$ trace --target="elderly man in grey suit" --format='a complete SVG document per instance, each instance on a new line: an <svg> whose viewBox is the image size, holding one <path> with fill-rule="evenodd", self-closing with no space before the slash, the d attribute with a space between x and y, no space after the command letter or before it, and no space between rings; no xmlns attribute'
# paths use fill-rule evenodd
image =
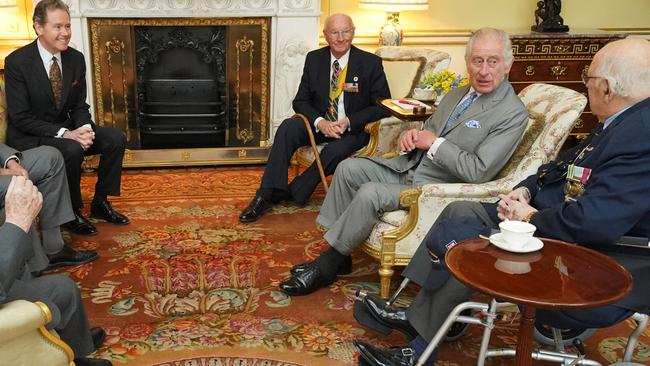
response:
<svg viewBox="0 0 650 366"><path fill-rule="evenodd" d="M334 282L337 275L351 271L351 252L367 238L382 212L399 209L399 193L405 189L430 183L443 182L485 182L496 176L512 154L527 125L528 113L506 78L513 61L511 46L508 34L498 29L484 28L472 34L467 45L465 58L471 85L453 90L446 95L435 114L426 121L422 130L412 129L400 136L399 146L405 154L392 159L374 158L358 158L348 159L339 165L316 222L329 229L324 236L331 247L312 262L294 266L291 270L292 276L280 284L281 290L290 295L305 295Z"/></svg>
<svg viewBox="0 0 650 366"><path fill-rule="evenodd" d="M105 332L100 328L90 329L79 290L74 282L67 277L59 275L51 275L33 278L29 268L29 263L34 254L33 243L38 236L30 235L35 230L34 221L43 203L43 197L31 181L20 175L11 177L3 200L6 220L0 227L0 253L0 304L21 298L30 301L41 301L47 304L52 314L51 326L55 328L61 337L72 349L75 355L75 364L79 366L111 366L111 361L81 357L96 351L105 338Z"/></svg>
<svg viewBox="0 0 650 366"><path fill-rule="evenodd" d="M76 251L64 242L60 230L60 225L73 219L74 215L71 207L63 157L55 148L44 146L21 152L4 144L0 144L0 206L0 223L4 214L4 205L3 199L12 176L21 176L32 181L44 197L43 208L39 216L39 221L43 239L33 240L34 245L33 249L34 253L28 264L30 272L37 273L45 269L51 269L63 266L83 264L94 260L98 257L96 251ZM38 234L34 231L33 236L38 237Z"/></svg>

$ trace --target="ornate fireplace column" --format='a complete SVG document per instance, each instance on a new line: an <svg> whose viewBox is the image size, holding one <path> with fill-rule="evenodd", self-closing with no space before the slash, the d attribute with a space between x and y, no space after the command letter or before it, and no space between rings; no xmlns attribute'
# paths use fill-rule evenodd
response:
<svg viewBox="0 0 650 366"><path fill-rule="evenodd" d="M93 116L98 120L97 96L92 85L96 82L94 74L97 58L93 53L89 28L90 20L100 18L120 19L177 18L243 18L262 17L270 19L269 39L270 47L266 61L269 66L267 80L261 82L267 88L268 108L265 116L260 116L260 123L266 123L266 137L261 136L259 147L186 148L146 150L134 148L126 153L124 166L194 165L205 164L245 164L263 162L267 159L267 151L275 130L283 119L292 114L291 103L298 86L306 53L318 46L320 6L319 0L97 0L69 0L73 33L72 45L86 56L89 91L88 101L92 109Z"/></svg>

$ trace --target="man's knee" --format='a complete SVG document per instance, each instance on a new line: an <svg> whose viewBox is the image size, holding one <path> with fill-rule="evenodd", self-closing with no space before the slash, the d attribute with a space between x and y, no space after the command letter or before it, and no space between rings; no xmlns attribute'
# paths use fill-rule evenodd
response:
<svg viewBox="0 0 650 366"><path fill-rule="evenodd" d="M382 190L381 183L373 182L366 182L361 185L355 196L355 200L359 200L363 202L370 203L368 204L378 202L379 196Z"/></svg>
<svg viewBox="0 0 650 366"><path fill-rule="evenodd" d="M276 136L292 136L296 134L302 134L306 133L305 127L301 120L296 118L288 118L283 121L276 132Z"/></svg>
<svg viewBox="0 0 650 366"><path fill-rule="evenodd" d="M460 217L467 216L477 216L476 211L483 208L479 202L467 201L456 201L452 202L445 207L439 216L439 220L444 219Z"/></svg>

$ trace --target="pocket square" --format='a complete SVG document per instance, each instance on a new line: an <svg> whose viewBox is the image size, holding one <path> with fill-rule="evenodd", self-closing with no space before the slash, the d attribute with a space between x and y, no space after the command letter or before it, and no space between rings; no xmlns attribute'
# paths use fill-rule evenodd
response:
<svg viewBox="0 0 650 366"><path fill-rule="evenodd" d="M480 129L481 127L481 125L479 121L475 120L468 120L470 121L466 121L465 124L466 127L471 128Z"/></svg>

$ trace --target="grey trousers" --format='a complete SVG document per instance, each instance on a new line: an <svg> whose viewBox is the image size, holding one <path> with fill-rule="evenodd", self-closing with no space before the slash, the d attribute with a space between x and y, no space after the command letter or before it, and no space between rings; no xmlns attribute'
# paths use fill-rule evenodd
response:
<svg viewBox="0 0 650 366"><path fill-rule="evenodd" d="M27 170L30 179L42 194L43 198L42 208L39 214L39 222L43 236L42 241L34 227L29 233L33 240L34 257L28 263L29 270L34 272L45 269L48 264L47 254L53 254L58 252L63 248L64 242L60 232L59 226L74 219L65 171L64 161L59 151L52 147L42 146L22 152L21 166ZM11 180L11 176L0 176L0 223L4 222L4 200L7 189Z"/></svg>
<svg viewBox="0 0 650 366"><path fill-rule="evenodd" d="M422 288L416 296L407 311L407 319L423 338L430 341L456 305L469 300L474 290L467 287L452 276L450 276L446 283L439 288L433 291ZM436 223L443 220L456 217L470 216L479 218L487 227L494 228L498 227L479 202L458 201L448 205L439 216ZM402 275L420 284L423 283L432 267L427 247L423 241L416 251L414 256Z"/></svg>
<svg viewBox="0 0 650 366"><path fill-rule="evenodd" d="M407 182L407 174L401 174L371 160L363 158L348 158L339 164L335 172L332 183L326 196L316 221L320 225L329 229L324 236L325 240L334 248L342 254L349 255L369 236L374 226L383 212L399 209L399 196L401 191L411 187Z"/></svg>

